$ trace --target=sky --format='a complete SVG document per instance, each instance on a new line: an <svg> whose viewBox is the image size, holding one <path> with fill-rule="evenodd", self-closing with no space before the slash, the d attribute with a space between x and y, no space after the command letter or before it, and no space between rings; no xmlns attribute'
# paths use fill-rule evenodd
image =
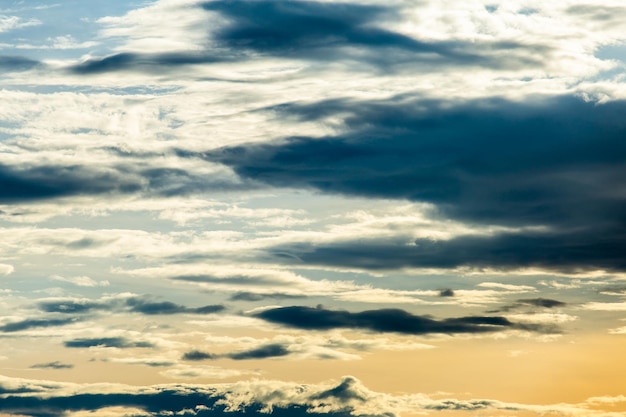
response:
<svg viewBox="0 0 626 417"><path fill-rule="evenodd" d="M626 4L617 0L506 1L362 0L97 0L21 1L0 1L0 417L329 416L626 417L626 410L626 204Z"/></svg>

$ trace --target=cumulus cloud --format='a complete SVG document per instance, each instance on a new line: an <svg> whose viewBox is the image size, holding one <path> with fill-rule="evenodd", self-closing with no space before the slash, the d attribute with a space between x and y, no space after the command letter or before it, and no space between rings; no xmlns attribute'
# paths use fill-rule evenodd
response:
<svg viewBox="0 0 626 417"><path fill-rule="evenodd" d="M58 417L77 412L102 412L113 409L153 416L168 414L190 414L200 416L276 415L305 416L320 414L339 417L357 416L386 417L408 413L450 410L463 410L515 411L532 415L544 415L550 413L572 416L601 416L606 414L589 407L593 405L623 402L623 397L595 397L584 403L543 405L504 402L490 399L476 399L464 400L452 398L434 399L424 394L389 395L370 390L354 377L347 376L335 383L301 385L287 382L256 380L216 385L196 385L192 384L158 385L147 387L135 387L119 385L90 385L68 384L1 377L0 390L3 394L3 412L37 416Z"/></svg>

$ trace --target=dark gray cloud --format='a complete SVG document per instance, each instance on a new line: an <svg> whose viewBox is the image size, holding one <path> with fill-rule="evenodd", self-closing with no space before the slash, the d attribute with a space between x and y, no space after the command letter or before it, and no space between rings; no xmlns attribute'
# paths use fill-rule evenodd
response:
<svg viewBox="0 0 626 417"><path fill-rule="evenodd" d="M271 322L297 328L311 330L328 330L338 328L345 328L360 329L379 332L392 332L415 335L432 334L443 334L480 333L494 332L512 329L550 333L557 331L555 327L544 327L540 325L525 325L513 323L503 317L495 316L471 316L438 320L425 316L417 316L400 309L389 309L369 310L356 313L340 310L332 310L299 306L293 306L270 309L254 314L255 317Z"/></svg>
<svg viewBox="0 0 626 417"><path fill-rule="evenodd" d="M448 288L446 289L441 289L439 292L439 296L442 297L454 297L455 295L455 291L449 288Z"/></svg>
<svg viewBox="0 0 626 417"><path fill-rule="evenodd" d="M140 70L144 72L153 72L157 73L163 71L163 67L220 62L230 60L226 55L220 56L211 56L206 53L202 54L194 53L172 53L150 54L128 53L120 53L101 58L92 58L71 67L70 71L77 74L95 74L128 70Z"/></svg>
<svg viewBox="0 0 626 417"><path fill-rule="evenodd" d="M13 72L26 71L42 65L39 61L36 61L28 58L16 56L0 56L0 69L6 72Z"/></svg>
<svg viewBox="0 0 626 417"><path fill-rule="evenodd" d="M112 300L105 302L64 300L44 301L37 304L39 309L46 312L70 314L84 314L96 311L127 311L149 315L186 314L211 314L223 311L226 307L222 305L207 305L199 307L189 307L166 301L152 301L146 297L134 297L124 300Z"/></svg>
<svg viewBox="0 0 626 417"><path fill-rule="evenodd" d="M568 305L564 302L558 301L558 300L542 298L535 298L531 299L520 299L516 301L522 305L537 306L535 307L549 308L562 307Z"/></svg>
<svg viewBox="0 0 626 417"><path fill-rule="evenodd" d="M601 294L618 295L625 294L626 292L626 285L609 285L598 290L598 292L603 293Z"/></svg>
<svg viewBox="0 0 626 417"><path fill-rule="evenodd" d="M436 67L451 65L502 67L539 66L543 63L532 55L545 57L548 51L547 47L534 46L513 42L445 41L421 40L379 27L386 21L399 21L399 11L391 7L371 6L347 3L326 3L311 1L291 1L244 0L236 2L224 1L213 1L202 4L203 9L216 13L225 24L216 29L207 29L207 37L211 47L199 52L137 53L119 53L99 58L92 58L70 67L70 71L77 74L92 74L129 70L157 73L183 65L206 64L250 60L260 56L301 59L323 62L349 62L355 71L374 68L389 71L402 65L411 64L411 70L429 71Z"/></svg>
<svg viewBox="0 0 626 417"><path fill-rule="evenodd" d="M8 203L43 200L64 197L94 195L120 195L138 193L168 197L200 193L210 190L234 190L251 188L246 184L234 184L216 177L208 181L205 175L201 176L183 169L159 168L150 167L150 161L140 164L121 164L105 167L91 167L79 165L67 166L45 165L41 166L21 167L0 165L0 203Z"/></svg>
<svg viewBox="0 0 626 417"><path fill-rule="evenodd" d="M243 292L238 292L233 294L230 298L231 301L247 301L251 302L262 301L268 299L294 299L305 298L305 295L296 295L280 293L271 293L267 294L263 293Z"/></svg>
<svg viewBox="0 0 626 417"><path fill-rule="evenodd" d="M64 342L64 345L69 348L111 347L112 348L151 348L155 346L152 343L143 341L134 341L124 337L105 337L101 338L80 338L69 340Z"/></svg>
<svg viewBox="0 0 626 417"><path fill-rule="evenodd" d="M289 354L290 352L284 345L275 343L276 344L271 344L265 345L249 350L238 352L228 354L228 357L235 360L240 360L261 359L268 358L285 356Z"/></svg>
<svg viewBox="0 0 626 417"><path fill-rule="evenodd" d="M203 6L206 10L217 12L229 23L212 36L218 43L229 50L243 50L258 54L311 60L354 61L386 68L402 63L410 62L424 66L431 64L484 65L505 65L505 58L498 61L487 59L486 54L495 50L508 51L509 60L522 45L510 42L485 44L456 41L423 41L376 26L384 21L395 21L399 19L398 11L392 8L344 3L325 3L310 1L210 1Z"/></svg>
<svg viewBox="0 0 626 417"><path fill-rule="evenodd" d="M321 400L328 399L336 399L344 403L348 402L355 399L362 402L368 401L366 397L359 393L359 382L355 378L349 377L345 377L339 385L323 392L317 394L312 398Z"/></svg>
<svg viewBox="0 0 626 417"><path fill-rule="evenodd" d="M286 356L291 353L287 346L279 343L273 343L271 344L264 345L251 349L242 351L220 354L216 354L195 350L187 352L183 355L183 359L192 361L211 360L222 358L227 358L235 360L248 360L272 358Z"/></svg>
<svg viewBox="0 0 626 417"><path fill-rule="evenodd" d="M52 165L23 168L0 166L0 202L5 203L46 199L61 197L84 195L95 195L115 192L119 193L138 192L142 187L139 182L124 177L121 172L113 171L99 171L81 166L56 166Z"/></svg>
<svg viewBox="0 0 626 417"><path fill-rule="evenodd" d="M126 301L132 312L136 312L148 315L179 314L187 313L188 314L210 314L220 312L226 308L222 305L208 305L196 308L192 308L170 302L152 302L138 298L132 298Z"/></svg>
<svg viewBox="0 0 626 417"><path fill-rule="evenodd" d="M7 390L8 395L2 397L2 412L33 417L63 417L72 412L85 411L96 412L107 407L126 407L134 409L138 408L152 416L175 415L188 413L192 409L194 415L200 417L226 416L231 417L246 416L261 417L266 416L289 417L310 417L322 405L315 392L305 395L287 404L274 404L268 412L267 402L276 403L276 395L283 396L280 392L273 389L269 390L272 394L268 397L263 392L235 393L223 389L186 385L185 387L171 386L156 386L146 392L132 392L86 393L66 395L14 395L22 392ZM349 404L349 394L340 390L336 393L344 395L340 398L335 396L330 389L325 399L325 405L341 411L327 411L322 414L332 417L352 417L353 406ZM234 395L241 395L243 403L238 407L229 408L230 399ZM384 413L380 417L391 415ZM302 386L302 391L308 389ZM4 388L0 386L0 393Z"/></svg>
<svg viewBox="0 0 626 417"><path fill-rule="evenodd" d="M62 300L58 301L46 301L38 303L38 308L43 311L53 313L76 314L87 313L96 310L105 310L110 308L109 304L94 302L80 302L69 300L65 301Z"/></svg>
<svg viewBox="0 0 626 417"><path fill-rule="evenodd" d="M75 365L63 363L59 361L55 361L53 362L36 364L31 366L31 368L36 369L53 369L57 370L64 369L72 369Z"/></svg>
<svg viewBox="0 0 626 417"><path fill-rule="evenodd" d="M305 243L278 246L268 250L273 259L296 264L328 265L377 270L388 270L400 268L450 268L467 267L475 269L490 268L504 271L532 267L569 273L597 269L612 271L621 271L626 269L626 261L622 255L626 247L626 240L619 236L611 236L615 231L587 231L576 230L561 233L552 231L540 232L503 233L492 236L462 236L448 240L419 239L410 244L403 240L358 240L316 245Z"/></svg>
<svg viewBox="0 0 626 417"><path fill-rule="evenodd" d="M484 99L455 104L404 97L374 102L335 100L311 104L288 104L272 110L290 117L310 121L341 114L345 115L346 134L324 138L292 137L276 143L231 147L201 156L231 166L242 178L252 178L275 186L318 189L325 192L379 198L405 199L435 204L439 215L468 222L512 226L545 226L545 230L495 234L491 236L464 236L444 242L417 241L415 246L403 248L399 245L345 245L305 248L303 261L333 264L367 265L366 256L374 255L372 268L395 267L387 258L396 259L397 266L423 266L446 267L462 265L505 267L541 266L561 270L588 269L625 270L626 264L622 255L626 250L626 200L624 190L626 143L623 139L626 135L626 100L603 104L589 103L574 97L554 97L516 103L501 99ZM275 253L289 254L294 248L276 248Z"/></svg>
<svg viewBox="0 0 626 417"><path fill-rule="evenodd" d="M549 309L559 307L565 307L567 303L560 301L552 299L542 298L533 298L531 299L518 299L515 303L506 305L497 309L488 311L490 313L506 312L522 308L529 308L540 309L545 308Z"/></svg>
<svg viewBox="0 0 626 417"><path fill-rule="evenodd" d="M211 360L219 358L221 356L214 354L210 353L196 350L191 350L193 351L185 352L182 358L184 360L192 361Z"/></svg>
<svg viewBox="0 0 626 417"><path fill-rule="evenodd" d="M8 323L0 326L0 332L16 332L38 328L57 327L74 323L78 320L75 318L64 318L60 319L27 319L15 322Z"/></svg>

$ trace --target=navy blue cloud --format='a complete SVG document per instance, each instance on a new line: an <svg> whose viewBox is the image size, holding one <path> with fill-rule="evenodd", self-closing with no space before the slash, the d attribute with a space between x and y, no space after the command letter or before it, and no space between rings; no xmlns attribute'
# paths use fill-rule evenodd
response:
<svg viewBox="0 0 626 417"><path fill-rule="evenodd" d="M151 343L142 341L135 341L122 337L105 337L101 338L80 338L69 340L64 342L65 347L72 348L108 347L115 348L151 348L155 346Z"/></svg>
<svg viewBox="0 0 626 417"><path fill-rule="evenodd" d="M37 61L28 58L17 56L0 56L0 69L6 72L16 72L25 71L44 65Z"/></svg>
<svg viewBox="0 0 626 417"><path fill-rule="evenodd" d="M358 393L357 382L352 378L345 378L336 389L331 389L319 394L312 393L309 397L292 404L274 405L269 412L262 400L254 401L260 394L251 391L248 396L253 400L245 405L245 409L235 410L228 408L228 393L213 388L188 385L184 387L172 386L156 386L146 392L128 393L117 392L105 393L87 393L64 395L23 395L22 393L30 394L31 390L22 390L6 389L0 385L0 392L5 394L1 400L3 412L35 417L63 417L78 411L91 411L95 412L108 407L119 407L138 408L152 416L185 414L192 410L195 416L202 417L228 416L233 417L244 416L261 417L265 416L288 417L308 417L320 412L314 408L323 399L332 404L345 404L341 411L328 411L322 415L333 417L350 417L354 408L349 402L354 399L365 401ZM278 389L274 395L282 395ZM391 415L384 413L381 417Z"/></svg>
<svg viewBox="0 0 626 417"><path fill-rule="evenodd" d="M446 240L417 239L413 242L383 239L374 240L363 239L322 244L301 243L277 246L269 249L270 259L284 263L340 266L376 270L389 270L401 268L429 268L452 269L462 267L477 269L491 268L504 271L530 267L572 273L589 270L626 271L626 261L623 255L626 245L626 239L618 235L613 235L617 230L590 229L591 230L502 233L491 236L462 236Z"/></svg>
<svg viewBox="0 0 626 417"><path fill-rule="evenodd" d="M132 297L123 302L120 300L113 300L106 302L63 300L43 301L37 304L39 309L46 312L69 314L80 314L89 313L95 311L127 311L149 315L193 314L208 314L217 313L226 309L223 305L207 305L200 307L189 307L167 301L151 301L146 297Z"/></svg>
<svg viewBox="0 0 626 417"><path fill-rule="evenodd" d="M75 318L52 318L50 319L27 319L15 322L6 323L0 327L0 332L16 332L33 329L34 328L42 328L55 327L62 326L74 323L78 320Z"/></svg>
<svg viewBox="0 0 626 417"><path fill-rule="evenodd" d="M137 53L119 53L100 58L93 58L70 67L70 71L79 74L92 74L116 71L136 70L156 73L183 65L245 61L260 56L301 59L316 62L347 62L355 70L376 68L388 71L392 70L409 63L412 71L429 71L440 66L486 66L494 68L529 66L541 66L543 62L531 56L548 53L546 47L526 45L514 42L425 41L383 28L381 23L399 21L399 11L391 7L369 6L350 3L325 3L312 1L274 0L219 1L205 2L201 7L218 15L223 25L215 29L206 28L211 47L199 52Z"/></svg>
<svg viewBox="0 0 626 417"><path fill-rule="evenodd" d="M263 359L287 356L291 353L287 346L279 343L273 343L271 344L263 345L252 349L222 354L214 354L196 350L186 352L183 356L183 360L197 361L210 359L227 358L235 360L246 360Z"/></svg>
<svg viewBox="0 0 626 417"><path fill-rule="evenodd" d="M126 301L132 312L136 312L148 315L183 314L181 313L202 314L207 314L216 313L224 310L226 308L222 305L207 305L202 307L192 308L170 302L152 302L138 298L132 298Z"/></svg>
<svg viewBox="0 0 626 417"><path fill-rule="evenodd" d="M92 58L71 67L70 71L77 74L95 74L135 69L147 72L153 72L157 73L163 71L163 67L171 67L183 65L215 63L230 60L227 56L213 56L208 54L190 53L184 53L179 53L146 54L134 53L120 53L111 55L101 58Z"/></svg>
<svg viewBox="0 0 626 417"><path fill-rule="evenodd" d="M307 104L289 103L270 110L305 121L322 121L327 117L344 113L346 133L330 137L291 137L274 143L232 147L201 155L213 161L219 161L233 168L240 176L275 186L316 189L326 192L377 198L405 199L435 204L437 215L474 223L514 226L544 226L542 231L497 234L493 236L466 237L440 242L418 241L406 248L406 242L380 242L312 247L303 242L302 247L278 248L273 253L293 254L306 262L319 263L327 256L330 263L351 265L368 262L367 256L372 255L372 267L415 266L451 267L465 265L507 267L542 266L559 269L589 268L619 270L626 268L622 254L626 252L626 198L624 192L626 144L626 101L597 104L566 96L516 102L496 98L453 103L402 96L375 102L336 100Z"/></svg>
<svg viewBox="0 0 626 417"><path fill-rule="evenodd" d="M559 332L555 327L530 324L526 325L513 323L503 317L495 316L471 316L438 320L425 316L417 316L400 309L386 309L370 310L354 313L342 310L330 310L319 307L315 308L299 306L272 308L253 315L258 318L275 323L307 330L327 330L339 328L359 329L380 332L392 332L415 335L434 334L476 334L501 331L509 329L517 329L547 333Z"/></svg>
<svg viewBox="0 0 626 417"><path fill-rule="evenodd" d="M8 203L44 200L65 197L91 195L118 195L140 193L148 195L173 196L204 192L208 190L241 189L250 188L245 184L236 185L218 178L207 180L206 176L200 176L184 169L156 168L146 163L137 165L124 164L100 168L81 165L62 166L58 165L47 165L27 167L0 165L0 203Z"/></svg>
<svg viewBox="0 0 626 417"><path fill-rule="evenodd" d="M72 369L75 365L63 363L59 361L55 361L53 362L36 364L31 366L32 369L52 369L56 370L67 369Z"/></svg>
<svg viewBox="0 0 626 417"><path fill-rule="evenodd" d="M344 3L323 3L311 1L248 1L213 1L205 3L204 8L221 14L228 22L226 26L215 33L214 38L221 44L232 50L245 50L264 55L319 60L353 60L388 67L403 61L420 62L424 64L435 62L466 65L485 64L489 61L475 50L474 46L465 42L443 41L421 41L402 34L376 27L382 20L393 21L399 19L398 12L392 8ZM513 50L522 45L510 44L492 44L488 48Z"/></svg>
<svg viewBox="0 0 626 417"><path fill-rule="evenodd" d="M51 165L31 167L12 167L0 165L0 202L9 203L14 202L46 199L69 196L84 195L95 195L115 192L122 193L135 192L141 189L140 183L123 177L120 172L112 171L99 171L83 166L57 166Z"/></svg>

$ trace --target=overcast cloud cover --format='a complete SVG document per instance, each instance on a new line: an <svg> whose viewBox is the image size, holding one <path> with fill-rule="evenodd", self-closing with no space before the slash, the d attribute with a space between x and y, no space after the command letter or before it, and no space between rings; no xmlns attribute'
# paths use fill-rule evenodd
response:
<svg viewBox="0 0 626 417"><path fill-rule="evenodd" d="M540 2L535 0L481 1L196 0L8 2L0 7L0 417L44 417L206 415L329 415L333 416L492 415L626 416L626 362L620 361L626 332L626 6L617 0Z"/></svg>

